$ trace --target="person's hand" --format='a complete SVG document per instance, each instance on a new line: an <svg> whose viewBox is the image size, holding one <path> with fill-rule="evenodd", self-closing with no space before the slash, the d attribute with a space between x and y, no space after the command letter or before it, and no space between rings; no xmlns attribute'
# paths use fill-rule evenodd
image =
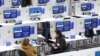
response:
<svg viewBox="0 0 100 56"><path fill-rule="evenodd" d="M51 45L54 47L57 45L53 44Z"/></svg>
<svg viewBox="0 0 100 56"><path fill-rule="evenodd" d="M56 47L52 47L55 49L59 48L55 46Z"/></svg>
<svg viewBox="0 0 100 56"><path fill-rule="evenodd" d="M53 39L49 39L49 41L51 41L55 42L57 40Z"/></svg>

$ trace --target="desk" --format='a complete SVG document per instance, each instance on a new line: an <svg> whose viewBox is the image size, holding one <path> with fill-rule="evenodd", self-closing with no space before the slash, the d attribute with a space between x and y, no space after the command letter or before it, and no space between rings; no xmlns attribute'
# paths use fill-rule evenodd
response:
<svg viewBox="0 0 100 56"><path fill-rule="evenodd" d="M13 45L11 46L0 46L0 52L10 51L13 50L18 49L14 47L17 47L19 45Z"/></svg>
<svg viewBox="0 0 100 56"><path fill-rule="evenodd" d="M87 39L87 38L83 36L84 37L77 35L76 34L75 39L65 39L67 43L68 42L74 41Z"/></svg>
<svg viewBox="0 0 100 56"><path fill-rule="evenodd" d="M67 52L55 54L49 55L47 56L76 56L77 51L73 51L71 52Z"/></svg>
<svg viewBox="0 0 100 56"><path fill-rule="evenodd" d="M0 46L0 52L10 51L18 49L21 49L20 45L12 45L10 46ZM36 47L41 46L36 44L32 46Z"/></svg>
<svg viewBox="0 0 100 56"><path fill-rule="evenodd" d="M83 36L75 35L75 38L73 39L70 38L68 39L65 38L65 41L68 43L74 43L75 41L75 50L79 50L79 45L80 41L83 41L84 47L85 49L86 43L85 45L85 40L89 39ZM55 40L50 40L55 42L57 41Z"/></svg>

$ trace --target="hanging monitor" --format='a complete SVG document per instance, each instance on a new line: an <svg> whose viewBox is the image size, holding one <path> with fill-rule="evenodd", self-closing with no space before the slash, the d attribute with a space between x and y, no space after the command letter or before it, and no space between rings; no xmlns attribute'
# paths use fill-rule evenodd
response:
<svg viewBox="0 0 100 56"><path fill-rule="evenodd" d="M30 16L37 15L45 14L44 13L44 8L38 7L34 7L36 8L29 8L29 12Z"/></svg>
<svg viewBox="0 0 100 56"><path fill-rule="evenodd" d="M65 2L65 0L56 0L57 3Z"/></svg>
<svg viewBox="0 0 100 56"><path fill-rule="evenodd" d="M49 2L51 0L38 0L38 4L45 4Z"/></svg>
<svg viewBox="0 0 100 56"><path fill-rule="evenodd" d="M9 19L18 18L16 17L20 16L20 11L19 11L15 9L10 9L12 10L5 10L3 11L4 17L4 19Z"/></svg>
<svg viewBox="0 0 100 56"><path fill-rule="evenodd" d="M90 3L82 3L81 6L81 11L88 11L93 9L94 8L94 4Z"/></svg>
<svg viewBox="0 0 100 56"><path fill-rule="evenodd" d="M0 0L0 6L4 5L4 0Z"/></svg>
<svg viewBox="0 0 100 56"><path fill-rule="evenodd" d="M62 5L58 5L60 6L54 6L52 7L53 13L53 14L57 14L64 13L66 11L66 7Z"/></svg>
<svg viewBox="0 0 100 56"><path fill-rule="evenodd" d="M20 5L20 1L22 0L12 0L12 6L19 6Z"/></svg>

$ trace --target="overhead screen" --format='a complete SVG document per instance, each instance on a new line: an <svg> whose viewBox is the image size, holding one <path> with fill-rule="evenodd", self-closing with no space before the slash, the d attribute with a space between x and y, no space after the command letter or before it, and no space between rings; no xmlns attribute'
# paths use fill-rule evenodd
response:
<svg viewBox="0 0 100 56"><path fill-rule="evenodd" d="M12 0L12 6L19 6L21 3L20 4L21 0Z"/></svg>
<svg viewBox="0 0 100 56"><path fill-rule="evenodd" d="M82 3L81 6L81 11L88 11L93 9L94 8L94 4L90 3Z"/></svg>
<svg viewBox="0 0 100 56"><path fill-rule="evenodd" d="M57 3L65 2L65 0L56 0Z"/></svg>
<svg viewBox="0 0 100 56"><path fill-rule="evenodd" d="M38 7L34 7L36 8L31 8L29 9L29 13L31 16L37 14L37 15L42 14L44 14L44 8Z"/></svg>
<svg viewBox="0 0 100 56"><path fill-rule="evenodd" d="M0 6L4 5L4 0L0 0Z"/></svg>
<svg viewBox="0 0 100 56"><path fill-rule="evenodd" d="M38 4L45 4L49 2L51 0L38 0Z"/></svg>
<svg viewBox="0 0 100 56"><path fill-rule="evenodd" d="M53 14L57 14L64 13L66 10L66 6L60 5L58 6L54 6L52 7L53 13Z"/></svg>
<svg viewBox="0 0 100 56"><path fill-rule="evenodd" d="M4 13L4 19L7 19L18 18L16 17L20 16L20 11L19 11L15 9L10 9L12 10L4 10L3 15Z"/></svg>

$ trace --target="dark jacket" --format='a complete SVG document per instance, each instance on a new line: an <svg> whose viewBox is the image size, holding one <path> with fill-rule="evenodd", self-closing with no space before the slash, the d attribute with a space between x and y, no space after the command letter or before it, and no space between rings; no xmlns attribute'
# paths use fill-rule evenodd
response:
<svg viewBox="0 0 100 56"><path fill-rule="evenodd" d="M57 37L56 40L55 45L59 48L55 49L53 47L52 51L55 55L55 53L60 53L66 51L67 47L66 42L64 36L60 37Z"/></svg>

